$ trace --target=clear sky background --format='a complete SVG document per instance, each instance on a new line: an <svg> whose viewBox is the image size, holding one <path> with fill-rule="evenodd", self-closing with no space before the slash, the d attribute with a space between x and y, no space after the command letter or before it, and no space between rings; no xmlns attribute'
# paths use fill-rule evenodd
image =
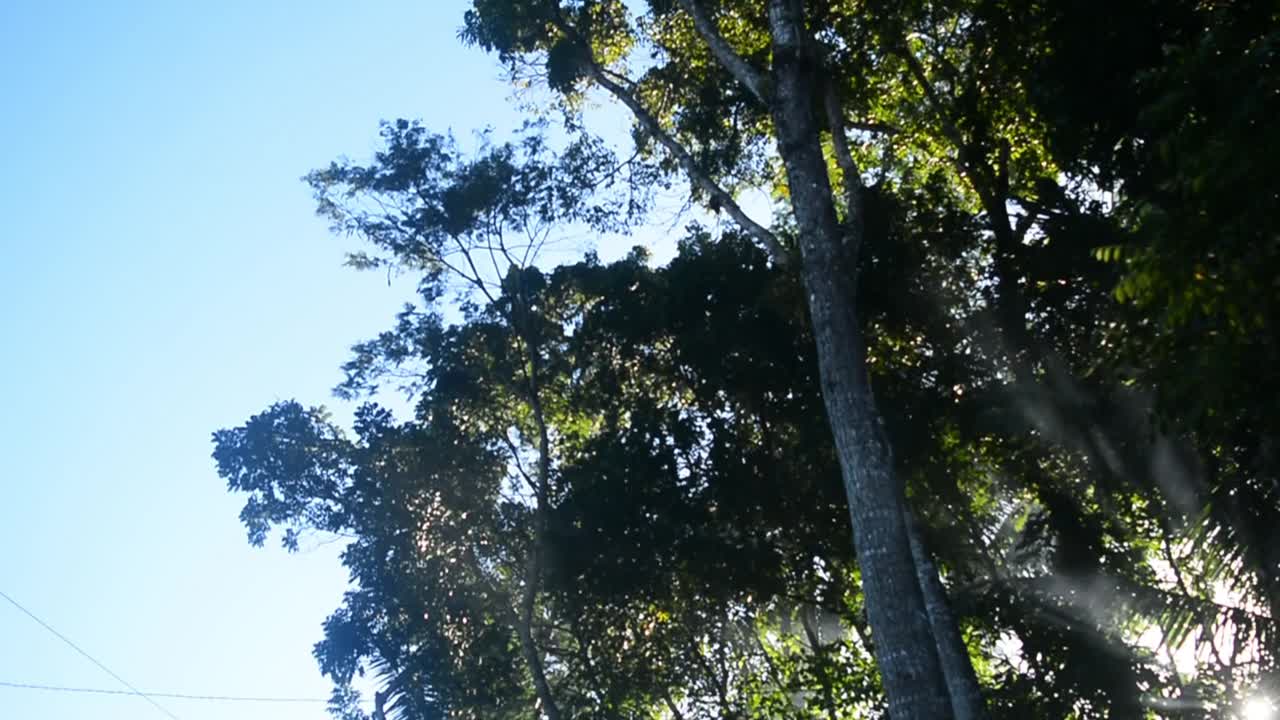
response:
<svg viewBox="0 0 1280 720"><path fill-rule="evenodd" d="M413 282L351 272L340 264L353 242L330 236L299 176L344 153L358 159L377 147L377 121L408 116L464 136L477 127L512 128L519 122L493 60L455 40L465 0L362 2L239 0L160 2L1 0L0 10L0 451L0 590L11 595L141 690L179 693L327 697L330 689L309 654L324 617L339 604L346 578L332 545L291 556L275 547L252 550L236 517L243 498L229 496L209 460L211 431L240 423L275 400L292 398L344 408L328 396L351 344L387 327ZM120 689L115 681L6 603L0 601L0 682ZM80 696L0 687L0 718L7 720L106 720L166 717L138 697ZM327 717L324 705L249 705L161 700L180 719L311 720Z"/></svg>

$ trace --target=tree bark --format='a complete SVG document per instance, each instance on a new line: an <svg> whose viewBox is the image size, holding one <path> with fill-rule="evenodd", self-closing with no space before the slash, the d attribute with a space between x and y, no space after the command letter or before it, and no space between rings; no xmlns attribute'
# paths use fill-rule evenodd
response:
<svg viewBox="0 0 1280 720"><path fill-rule="evenodd" d="M987 720L988 715L976 674L939 576L937 568L925 545L919 525L911 511L907 509L904 514L911 549L919 582L937 646L938 657L941 662L955 720Z"/></svg>
<svg viewBox="0 0 1280 720"><path fill-rule="evenodd" d="M916 573L903 515L903 490L893 470L890 453L867 377L865 349L854 305L855 258L860 218L851 217L844 232L838 220L815 112L817 69L805 49L808 35L799 6L791 0L771 0L769 4L775 97L772 108L781 159L784 163L792 206L800 234L801 267L816 344L823 397L838 454L848 500L869 623L891 717L901 720L951 717L951 707L930 621Z"/></svg>

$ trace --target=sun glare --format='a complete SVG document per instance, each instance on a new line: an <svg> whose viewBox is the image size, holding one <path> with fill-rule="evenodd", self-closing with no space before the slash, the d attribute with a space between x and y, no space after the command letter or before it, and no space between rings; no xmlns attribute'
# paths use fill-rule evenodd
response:
<svg viewBox="0 0 1280 720"><path fill-rule="evenodd" d="M1242 713L1242 720L1270 720L1276 716L1276 709L1269 697L1260 696L1249 699L1244 705Z"/></svg>

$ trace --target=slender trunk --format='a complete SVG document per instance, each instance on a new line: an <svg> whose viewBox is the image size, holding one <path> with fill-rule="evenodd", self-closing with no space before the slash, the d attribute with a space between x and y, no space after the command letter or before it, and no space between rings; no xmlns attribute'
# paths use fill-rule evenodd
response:
<svg viewBox="0 0 1280 720"><path fill-rule="evenodd" d="M543 662L532 633L532 612L536 595L532 579L528 579L522 600L520 616L516 628L521 647L521 653L530 671L541 711L551 720L561 720L562 717L545 673ZM530 571L538 570L536 559L531 562ZM539 554L536 549L532 554L535 558Z"/></svg>
<svg viewBox="0 0 1280 720"><path fill-rule="evenodd" d="M817 349L823 397L836 446L848 499L868 618L891 717L901 720L947 718L952 712L928 614L916 575L903 514L903 490L893 471L889 450L868 381L861 329L853 306L855 238L847 238L840 229L814 111L816 71L804 53L806 33L799 7L789 0L771 0L769 8L774 54L774 121L800 239L802 271Z"/></svg>
<svg viewBox="0 0 1280 720"><path fill-rule="evenodd" d="M938 571L924 543L920 528L912 512L908 508L904 514L918 578L933 631L951 702L955 720L986 720L988 715L976 674L956 621L950 607L945 589L941 583Z"/></svg>
<svg viewBox="0 0 1280 720"><path fill-rule="evenodd" d="M527 378L527 391L538 438L538 447L533 536L530 550L517 630L522 654L529 669L542 713L550 720L561 720L562 715L546 675L543 658L533 636L533 617L536 605L550 500L551 462L549 432L540 396L540 360L537 346L531 341L529 304L517 274L517 293L519 304L513 311L510 321L516 329L528 361Z"/></svg>

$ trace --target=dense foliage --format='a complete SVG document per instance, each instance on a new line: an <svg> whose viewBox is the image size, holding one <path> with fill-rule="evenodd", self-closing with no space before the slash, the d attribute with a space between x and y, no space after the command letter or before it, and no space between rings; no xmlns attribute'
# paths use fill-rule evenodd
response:
<svg viewBox="0 0 1280 720"><path fill-rule="evenodd" d="M307 529L345 535L352 588L315 649L342 718L366 718L353 679L375 672L374 716L410 718L865 718L929 706L891 682L904 668L935 667L955 717L1238 718L1280 692L1280 469L1276 313L1280 292L1280 184L1272 170L1280 161L1280 15L1271 3L799 0L574 0L475 0L462 37L496 53L516 81L547 87L547 110L566 121L553 142L535 125L514 142L464 153L447 138L405 120L383 127L385 146L367 166L339 163L308 176L323 215L372 247L352 264L418 272L421 298L382 336L357 345L339 396L372 398L389 383L416 403L413 417L399 419L370 400L343 429L322 409L285 401L214 437L217 466L232 490L249 496L242 517L255 544L279 526L289 546ZM680 182L736 230L688 225L674 260L656 267L641 249L612 264L590 256L552 268L538 265L538 249L562 232L624 232L651 207L654 186ZM926 644L886 632L883 590L866 568L897 550L928 615ZM862 450L884 453L895 495L860 495L842 427L884 436ZM589 133L592 98L614 101L635 117L634 147L614 147ZM831 369L845 354L870 378L864 416L841 416ZM767 189L775 201L773 222L754 221L737 200L746 189ZM805 174L805 138L819 140L823 195ZM834 302L858 323L845 345L824 318ZM839 243L821 247L823 223L820 202L839 214ZM902 503L879 529L861 498ZM808 88L812 106L796 111L777 99ZM927 664L895 666L905 652Z"/></svg>

